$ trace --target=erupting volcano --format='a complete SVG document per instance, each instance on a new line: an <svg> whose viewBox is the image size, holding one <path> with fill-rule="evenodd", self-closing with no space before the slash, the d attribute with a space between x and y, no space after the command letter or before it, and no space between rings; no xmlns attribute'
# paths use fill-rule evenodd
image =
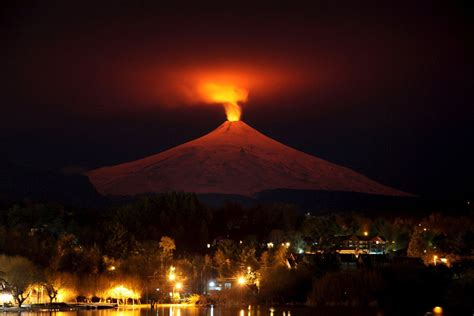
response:
<svg viewBox="0 0 474 316"><path fill-rule="evenodd" d="M99 192L106 195L134 195L155 192L178 191L205 193L235 194L249 196L265 190L278 189L297 189L357 192L381 195L408 195L405 193L378 183L356 172L291 148L264 135L240 120L241 110L239 103L247 101L248 91L234 85L203 82L195 89L200 100L212 104L220 104L224 106L228 120L207 135L157 154L138 160L109 167L104 167L88 172L89 178Z"/></svg>
<svg viewBox="0 0 474 316"><path fill-rule="evenodd" d="M154 192L179 191L202 193L212 193L235 194L250 196L264 190L283 188L288 189L305 189L358 192L382 195L408 195L403 192L380 184L356 172L291 148L264 135L248 125L229 112L229 106L225 106L230 119L208 134L204 136L160 153L138 160L109 167L104 167L88 172L89 178L100 193L108 195L133 195Z"/></svg>

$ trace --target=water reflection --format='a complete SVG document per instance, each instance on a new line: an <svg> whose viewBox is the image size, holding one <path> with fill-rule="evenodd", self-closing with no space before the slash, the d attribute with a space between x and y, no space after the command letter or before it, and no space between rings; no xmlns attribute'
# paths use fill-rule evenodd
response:
<svg viewBox="0 0 474 316"><path fill-rule="evenodd" d="M345 316L380 315L377 310L371 309L335 308L328 308L290 307L247 306L246 308L238 307L228 307L218 306L200 307L180 305L160 305L157 309L151 310L148 308L137 308L109 310L89 310L71 311L45 312L31 312L11 313L11 315L26 316L269 316L331 316ZM3 314L8 316L10 313Z"/></svg>

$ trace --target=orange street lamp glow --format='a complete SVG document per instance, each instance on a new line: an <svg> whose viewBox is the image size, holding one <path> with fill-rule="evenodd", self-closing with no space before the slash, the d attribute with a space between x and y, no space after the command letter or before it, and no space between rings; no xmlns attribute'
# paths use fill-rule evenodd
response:
<svg viewBox="0 0 474 316"><path fill-rule="evenodd" d="M241 275L238 279L238 284L240 285L244 285L246 282L245 278L242 276Z"/></svg>
<svg viewBox="0 0 474 316"><path fill-rule="evenodd" d="M174 272L170 272L168 276L168 278L170 281L174 281L176 278L176 276Z"/></svg>
<svg viewBox="0 0 474 316"><path fill-rule="evenodd" d="M168 275L168 279L171 281L174 281L176 279L176 275L174 271L175 271L175 267L173 266L171 266L169 270L170 271Z"/></svg>
<svg viewBox="0 0 474 316"><path fill-rule="evenodd" d="M177 282L179 283L176 283L175 288L178 290L182 289L183 286L181 282Z"/></svg>
<svg viewBox="0 0 474 316"><path fill-rule="evenodd" d="M107 291L107 295L113 298L120 298L124 299L125 298L129 298L138 299L140 296L140 294L133 291L133 290L126 287L122 285L120 285L110 289Z"/></svg>
<svg viewBox="0 0 474 316"><path fill-rule="evenodd" d="M9 294L5 293L1 293L0 296L0 304L8 303L13 301L14 299L12 295L8 293Z"/></svg>

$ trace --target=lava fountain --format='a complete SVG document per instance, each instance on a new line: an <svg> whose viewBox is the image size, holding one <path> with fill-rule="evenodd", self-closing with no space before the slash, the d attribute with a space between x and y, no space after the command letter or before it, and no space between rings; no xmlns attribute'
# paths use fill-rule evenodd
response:
<svg viewBox="0 0 474 316"><path fill-rule="evenodd" d="M201 85L199 90L202 95L206 100L207 102L223 104L228 121L239 121L242 113L241 107L238 103L246 102L248 95L248 90L234 85L226 84L220 84L208 82Z"/></svg>

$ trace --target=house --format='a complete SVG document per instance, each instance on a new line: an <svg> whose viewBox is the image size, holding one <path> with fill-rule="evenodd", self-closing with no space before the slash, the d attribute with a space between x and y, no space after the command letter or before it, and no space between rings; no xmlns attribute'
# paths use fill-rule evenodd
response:
<svg viewBox="0 0 474 316"><path fill-rule="evenodd" d="M232 288L232 286L236 284L237 283L236 278L218 278L215 280L210 280L207 285L207 290L208 292L213 291L219 291Z"/></svg>
<svg viewBox="0 0 474 316"><path fill-rule="evenodd" d="M385 254L385 248L386 240L379 236L363 236L352 234L354 235L338 236L335 237L335 247L337 252L341 254L352 254L356 255L361 254L372 254L376 255L381 254Z"/></svg>

